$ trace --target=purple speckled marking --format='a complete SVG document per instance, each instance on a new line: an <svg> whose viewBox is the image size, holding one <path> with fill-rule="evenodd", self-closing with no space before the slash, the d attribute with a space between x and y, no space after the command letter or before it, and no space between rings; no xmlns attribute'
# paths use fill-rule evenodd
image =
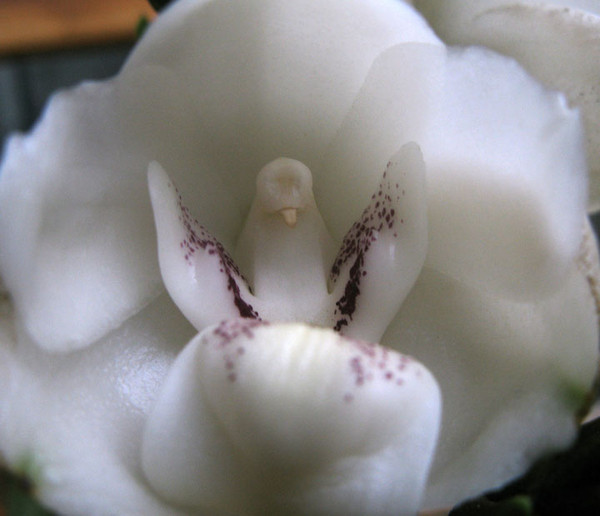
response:
<svg viewBox="0 0 600 516"><path fill-rule="evenodd" d="M388 382L399 387L403 386L406 380L406 376L409 372L407 366L414 363L413 359L407 356L392 353L386 348L377 344L367 342L355 339L348 339L355 351L348 361L348 368L355 388L360 388L368 383L378 379ZM343 395L343 402L349 403L354 400L355 394L348 392ZM411 372L417 377L421 376L421 370L418 367Z"/></svg>
<svg viewBox="0 0 600 516"><path fill-rule="evenodd" d="M387 177L387 171L394 164L389 162L377 191L372 197L370 203L363 212L359 221L355 222L345 236L340 250L330 272L330 280L334 282L338 279L343 268L349 266L348 278L344 289L344 293L336 303L334 314L337 318L333 329L340 332L344 326L348 326L357 308L357 302L360 295L361 279L369 274L365 267L365 257L373 243L377 241L381 233L388 231L393 231L393 237L397 238L397 232L392 230L397 223L404 224L404 219L397 220L396 205L406 191L398 192L400 188L398 183L392 183Z"/></svg>
<svg viewBox="0 0 600 516"><path fill-rule="evenodd" d="M235 319L221 322L212 332L214 336L218 337L215 345L222 353L224 371L229 382L235 383L237 379L236 365L246 351L243 345L238 344L231 346L238 337L242 336L250 340L254 338L256 328L261 327L268 326L267 322L262 321L255 319Z"/></svg>
<svg viewBox="0 0 600 516"><path fill-rule="evenodd" d="M221 322L213 331L213 335L219 338L217 343L218 347L223 348L227 346L238 337L242 335L248 339L254 338L254 332L255 328L268 326L269 322L258 320L229 319ZM245 351L243 346L238 346L236 349L236 353L240 355L244 354Z"/></svg>
<svg viewBox="0 0 600 516"><path fill-rule="evenodd" d="M189 265L194 265L193 256L201 250L209 255L214 255L219 261L219 272L225 275L227 279L227 288L232 294L234 303L241 317L255 319L260 319L258 312L242 297L238 281L247 282L231 257L222 244L215 238L191 215L189 210L183 203L182 197L177 188L175 187L178 200L178 205L180 212L179 219L185 228L186 236L179 244L184 254L184 258ZM169 189L175 186L168 183Z"/></svg>
<svg viewBox="0 0 600 516"><path fill-rule="evenodd" d="M355 385L360 386L364 384L365 380L365 376L364 365L360 356L354 356L350 361L350 365L352 373L355 379Z"/></svg>

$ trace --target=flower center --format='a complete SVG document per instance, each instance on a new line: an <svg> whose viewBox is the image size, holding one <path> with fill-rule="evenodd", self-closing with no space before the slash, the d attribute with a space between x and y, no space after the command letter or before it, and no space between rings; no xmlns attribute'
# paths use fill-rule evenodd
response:
<svg viewBox="0 0 600 516"><path fill-rule="evenodd" d="M258 174L255 197L232 255L207 229L194 219L175 186L158 163L149 165L149 184L157 229L160 269L165 286L182 312L198 330L226 319L241 317L277 321L298 321L334 329L346 335L374 342L379 340L417 278L425 260L427 245L426 195L424 165L419 148L414 144L406 144L389 162L377 188L359 219L350 227L340 246L333 241L318 210L313 194L311 173L305 165L292 159L280 158L266 165Z"/></svg>

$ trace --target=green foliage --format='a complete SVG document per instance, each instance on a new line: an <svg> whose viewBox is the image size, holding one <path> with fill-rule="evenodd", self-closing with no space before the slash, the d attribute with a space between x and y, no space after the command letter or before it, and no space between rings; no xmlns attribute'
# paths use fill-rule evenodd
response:
<svg viewBox="0 0 600 516"><path fill-rule="evenodd" d="M149 19L145 16L141 16L138 21L135 32L136 34L136 38L139 39L143 36L148 27L149 27L150 23Z"/></svg>
<svg viewBox="0 0 600 516"><path fill-rule="evenodd" d="M31 485L27 480L12 475L6 472L0 470L0 514L4 514L7 516L53 516L53 514L41 506L33 497L31 491Z"/></svg>

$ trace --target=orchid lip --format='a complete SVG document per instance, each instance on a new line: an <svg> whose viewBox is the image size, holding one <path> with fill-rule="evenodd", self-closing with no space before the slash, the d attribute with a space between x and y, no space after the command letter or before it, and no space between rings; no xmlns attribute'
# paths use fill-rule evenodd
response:
<svg viewBox="0 0 600 516"><path fill-rule="evenodd" d="M166 499L192 507L214 506L230 514L302 514L320 516L335 514L383 516L414 513L419 504L438 436L442 398L436 381L424 366L407 356L381 346L341 336L331 330L293 323L275 324L238 318L227 320L204 330L186 346L174 363L145 428L142 450L143 469L150 486Z"/></svg>

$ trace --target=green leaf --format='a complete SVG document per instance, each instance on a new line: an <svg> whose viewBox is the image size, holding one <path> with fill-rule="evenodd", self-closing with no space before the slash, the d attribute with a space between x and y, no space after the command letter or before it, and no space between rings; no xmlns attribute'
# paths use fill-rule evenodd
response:
<svg viewBox="0 0 600 516"><path fill-rule="evenodd" d="M0 470L0 515L3 508L5 516L53 516L53 513L49 511L39 504L32 496L30 483L26 480L15 476L5 471Z"/></svg>
<svg viewBox="0 0 600 516"><path fill-rule="evenodd" d="M135 32L136 34L136 38L139 39L143 36L150 24L151 23L147 16L141 16L138 21Z"/></svg>

